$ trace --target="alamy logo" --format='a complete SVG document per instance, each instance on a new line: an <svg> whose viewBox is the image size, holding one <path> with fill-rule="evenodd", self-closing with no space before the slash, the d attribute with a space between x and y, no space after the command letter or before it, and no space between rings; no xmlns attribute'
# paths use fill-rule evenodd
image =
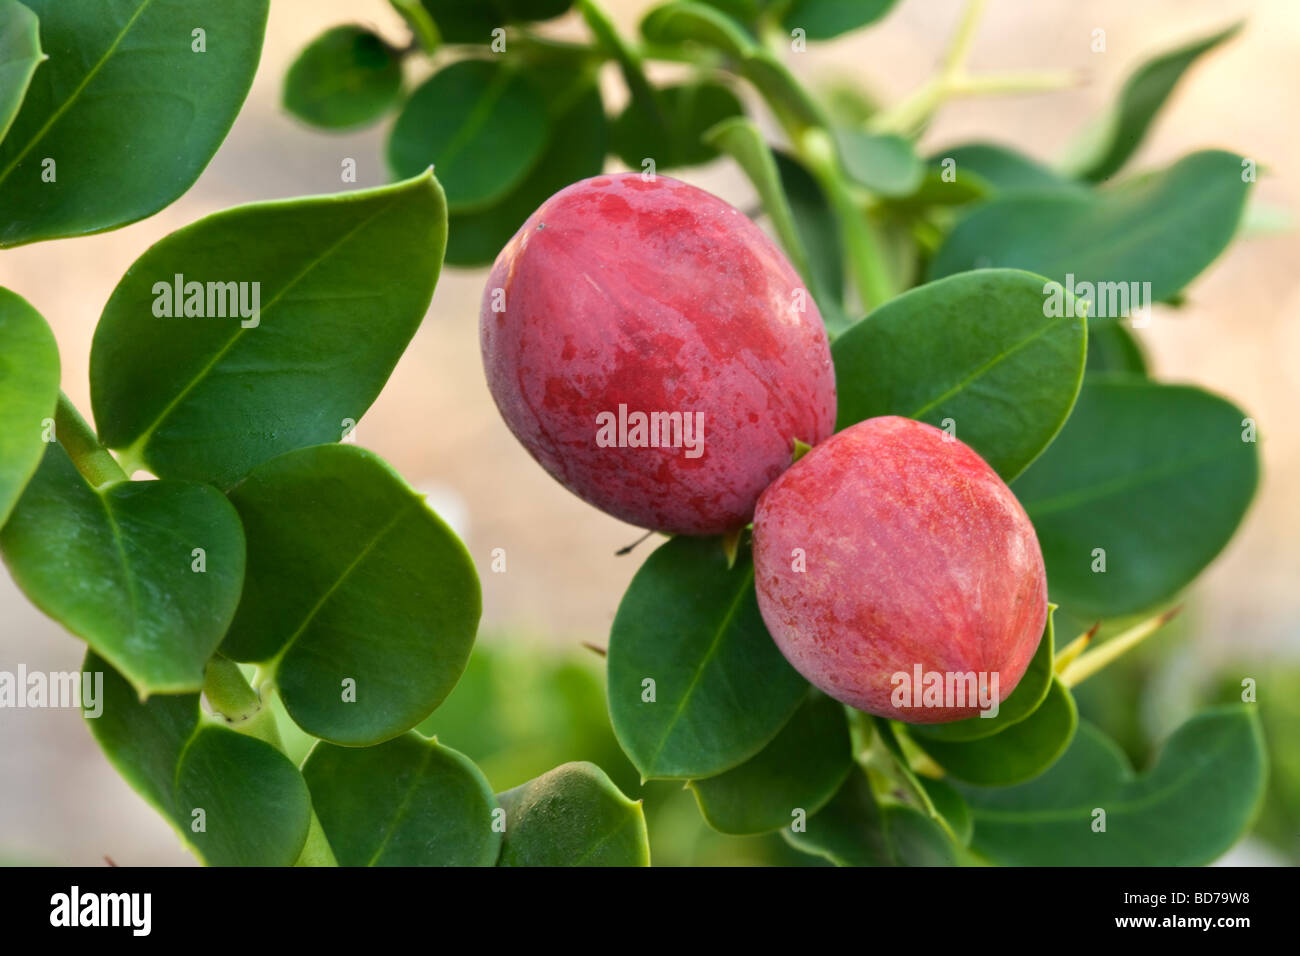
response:
<svg viewBox="0 0 1300 956"><path fill-rule="evenodd" d="M73 885L68 893L56 893L51 898L50 925L56 927L130 927L134 936L149 936L151 929L151 893L81 893L78 886Z"/></svg>
<svg viewBox="0 0 1300 956"><path fill-rule="evenodd" d="M161 281L155 283L152 290L154 295L153 315L160 318L185 317L210 318L240 317L242 328L256 328L260 322L260 282L215 282L186 281L182 274L177 273L171 282Z"/></svg>
<svg viewBox="0 0 1300 956"><path fill-rule="evenodd" d="M80 708L86 718L99 718L103 709L103 672L28 672L25 665L20 664L17 672L0 671L0 708Z"/></svg>
<svg viewBox="0 0 1300 956"><path fill-rule="evenodd" d="M597 432L596 443L599 448L616 447L645 448L650 447L683 448L685 457L695 459L703 454L704 432L704 413L700 412L628 411L626 404L619 404L617 413L605 410L596 415Z"/></svg>
<svg viewBox="0 0 1300 956"><path fill-rule="evenodd" d="M1150 281L1094 282L1085 281L1076 284L1074 274L1067 273L1065 286L1053 280L1042 286L1045 297L1043 315L1050 318L1077 317L1087 310L1089 318L1133 318L1136 324L1145 325L1152 305ZM1084 306L1076 310L1076 300Z"/></svg>
<svg viewBox="0 0 1300 956"><path fill-rule="evenodd" d="M891 675L891 683L894 687L890 701L896 709L921 708L942 708L946 709L979 707L981 719L996 717L1000 708L998 672L924 672L920 664L915 664L912 673L898 671Z"/></svg>

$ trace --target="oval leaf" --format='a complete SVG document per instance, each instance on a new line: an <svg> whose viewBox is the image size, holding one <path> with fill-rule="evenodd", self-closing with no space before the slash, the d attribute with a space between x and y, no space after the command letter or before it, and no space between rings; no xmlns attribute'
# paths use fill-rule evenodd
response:
<svg viewBox="0 0 1300 956"><path fill-rule="evenodd" d="M1119 373L1147 377L1148 365L1143 347L1134 334L1120 322L1097 323L1089 332L1086 374L1109 373Z"/></svg>
<svg viewBox="0 0 1300 956"><path fill-rule="evenodd" d="M725 12L705 4L688 0L674 0L651 10L641 22L640 29L643 36L652 43L670 46L686 42L695 42L718 50L730 56L741 57L754 47L754 42L744 28Z"/></svg>
<svg viewBox="0 0 1300 956"><path fill-rule="evenodd" d="M923 735L913 735L913 741L957 780L984 786L1004 787L1035 777L1052 765L1068 746L1077 726L1077 710L1073 697L1060 681L1054 679L1043 703L1028 717L992 736L961 742L940 741Z"/></svg>
<svg viewBox="0 0 1300 956"><path fill-rule="evenodd" d="M823 857L838 866L929 866L952 865L956 862L954 846L939 824L916 808L902 804L878 802L864 773L855 769L829 803L819 812L806 821L805 830L797 832L788 827L781 833L787 842L803 852Z"/></svg>
<svg viewBox="0 0 1300 956"><path fill-rule="evenodd" d="M58 0L26 0L39 19L43 45L52 56L29 91L0 149L0 247L47 239L101 232L143 219L170 204L194 183L228 132L248 92L260 56L269 0L231 0L215 5L206 0L130 0L86 5ZM203 50L193 32L201 27Z"/></svg>
<svg viewBox="0 0 1300 956"><path fill-rule="evenodd" d="M659 170L702 164L717 157L718 150L703 134L725 119L742 115L744 109L732 90L714 82L665 87L654 92L662 113L667 118L668 134L666 138L658 135L643 122L641 110L637 104L631 103L611 125L611 146L621 160L632 169L641 170L646 159L652 159Z"/></svg>
<svg viewBox="0 0 1300 956"><path fill-rule="evenodd" d="M85 657L84 673L102 676L101 714L87 717L91 732L116 769L137 792L174 826L184 842L207 864L237 866L290 866L296 861L307 839L312 806L304 779L286 757L265 742L215 725L201 713L198 694L156 696L142 703L129 683L92 652Z"/></svg>
<svg viewBox="0 0 1300 956"><path fill-rule="evenodd" d="M397 120L388 145L388 164L398 177L412 177L433 165L446 194L448 209L453 213L482 209L501 199L524 179L544 153L550 136L545 103L526 74L495 60L461 60L438 71L414 92Z"/></svg>
<svg viewBox="0 0 1300 956"><path fill-rule="evenodd" d="M221 494L209 486L177 481L123 481L94 488L80 475L61 444L51 444L0 536L0 550L16 582L33 603L86 642L127 678L140 695L196 691L201 687L205 663L219 645L238 603L245 570L245 543L238 516Z"/></svg>
<svg viewBox="0 0 1300 956"><path fill-rule="evenodd" d="M1146 307L1174 296L1207 267L1228 245L1242 216L1249 184L1243 181L1242 158L1228 152L1206 151L1192 154L1166 169L1092 196L1036 192L997 199L978 208L954 228L936 254L929 273L934 279L975 268L1006 266L1032 271L1066 285L1088 306L1089 319L1114 318L1138 312L1132 284L1138 282L1137 296Z"/></svg>
<svg viewBox="0 0 1300 956"><path fill-rule="evenodd" d="M1056 192L1084 196L1089 194L1088 186L1065 178L1047 166L1011 148L993 143L975 142L949 147L934 154L929 163L942 169L948 160L952 161L953 184L973 178L1000 196L1023 192L1045 193Z"/></svg>
<svg viewBox="0 0 1300 956"><path fill-rule="evenodd" d="M753 758L725 773L689 783L708 825L724 833L743 835L758 834L786 827L800 814L815 815L835 794L854 764L844 707L834 700L813 690L778 735Z"/></svg>
<svg viewBox="0 0 1300 956"><path fill-rule="evenodd" d="M265 663L273 675L289 715L309 734L345 745L363 746L389 739L417 725L447 696L466 666L481 611L480 587L472 562L462 543L389 466L373 454L351 445L323 445L291 452L259 467L230 493L248 536L250 564L241 602L221 650L238 661Z"/></svg>
<svg viewBox="0 0 1300 956"><path fill-rule="evenodd" d="M506 815L506 829L498 866L650 866L650 847L641 802L629 800L600 768L591 763L575 762L563 765L520 786L500 794L497 798Z"/></svg>
<svg viewBox="0 0 1300 956"><path fill-rule="evenodd" d="M159 476L209 481L228 488L255 465L289 449L340 439L374 401L426 312L438 275L446 239L446 209L436 180L429 175L383 188L323 197L246 205L209 216L162 239L137 260L116 288L96 329L90 361L92 402L102 441Z"/></svg>
<svg viewBox="0 0 1300 956"><path fill-rule="evenodd" d="M1093 182L1107 179L1120 169L1140 146L1155 117L1186 71L1200 56L1234 36L1240 31L1242 24L1238 23L1218 33L1198 40L1163 54L1145 63L1127 79L1114 108L1098 127L1091 150L1077 165L1079 177Z"/></svg>
<svg viewBox="0 0 1300 956"><path fill-rule="evenodd" d="M47 57L40 48L39 21L31 9L16 0L0 0L0 140L3 140L22 103L35 70Z"/></svg>
<svg viewBox="0 0 1300 956"><path fill-rule="evenodd" d="M553 122L552 139L544 154L522 183L496 204L484 211L455 214L450 217L446 261L453 266L477 266L490 265L508 241L543 202L564 186L601 173L607 149L607 123L599 91L593 86L588 86Z"/></svg>
<svg viewBox="0 0 1300 956"><path fill-rule="evenodd" d="M940 427L955 426L956 436L977 451L1008 482L1027 467L1052 440L1067 419L1083 377L1087 326L1078 308L1050 309L1042 277L1011 270L980 270L926 284L892 299L832 343L839 403L838 429L880 415L903 415Z"/></svg>
<svg viewBox="0 0 1300 956"><path fill-rule="evenodd" d="M1255 714L1244 706L1238 705L1204 711L1183 724L1166 743L1153 767L1136 776L1118 746L1085 722L1065 755L1040 778L1014 788L995 790L964 788L974 820L973 848L997 863L1021 866L1191 866L1208 864L1228 850L1251 825L1263 795L1266 777L1264 745ZM1105 811L1105 831L1097 830L1098 809Z"/></svg>
<svg viewBox="0 0 1300 956"><path fill-rule="evenodd" d="M0 288L0 408L4 409L6 424L0 432L0 528L4 525L25 486L35 472L48 446L45 440L47 421L52 421L59 396L60 361L54 336L42 316L21 297L7 289Z"/></svg>
<svg viewBox="0 0 1300 956"><path fill-rule="evenodd" d="M1253 422L1229 402L1194 387L1165 385L1138 379L1089 376L1069 423L1044 456L1016 482L1013 488L1035 526L1044 557L1052 599L1074 615L1090 620L1139 613L1170 599L1195 578L1230 540L1254 495L1258 479L1258 461Z"/></svg>
<svg viewBox="0 0 1300 956"><path fill-rule="evenodd" d="M857 129L838 129L834 135L845 172L853 181L877 194L887 197L902 197L912 195L920 186L924 176L924 167L908 140L896 135L871 134Z"/></svg>
<svg viewBox="0 0 1300 956"><path fill-rule="evenodd" d="M804 29L807 39L826 40L871 24L885 16L893 7L897 0L793 0L787 6L781 22L787 32L796 29Z"/></svg>
<svg viewBox="0 0 1300 956"><path fill-rule="evenodd" d="M757 753L778 733L802 701L809 686L782 657L762 622L754 588L752 559L746 549L730 570L721 543L717 538L676 537L655 551L636 574L621 602L612 627L608 656L608 682L611 719L619 742L644 778L688 778L713 776L735 767Z"/></svg>
<svg viewBox="0 0 1300 956"><path fill-rule="evenodd" d="M492 866L501 847L501 835L492 824L497 802L485 777L472 761L456 751L412 732L379 746L362 748L339 747L322 741L315 746L302 767L314 807L337 861L344 866Z"/></svg>
<svg viewBox="0 0 1300 956"><path fill-rule="evenodd" d="M332 28L311 42L297 57L286 75L283 103L286 109L304 121L328 129L345 129L377 121L395 104L399 96L402 79L401 56L375 33L362 27L349 25Z"/></svg>

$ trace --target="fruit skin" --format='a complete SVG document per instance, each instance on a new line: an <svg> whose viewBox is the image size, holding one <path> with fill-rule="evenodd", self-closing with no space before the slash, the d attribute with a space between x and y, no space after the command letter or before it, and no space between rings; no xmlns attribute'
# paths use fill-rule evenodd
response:
<svg viewBox="0 0 1300 956"><path fill-rule="evenodd" d="M1032 524L1009 488L974 450L931 425L888 415L856 423L809 452L761 495L754 522L754 557L758 603L763 618L782 653L799 672L825 693L862 711L915 723L938 723L974 716L978 707L894 707L892 674L901 671L913 676L915 665L939 673L998 672L998 699L1005 699L1022 677L1041 638L1047 616L1047 588L1043 559ZM806 552L806 572L792 571L794 548Z"/></svg>
<svg viewBox="0 0 1300 956"><path fill-rule="evenodd" d="M812 445L832 434L836 412L834 374L826 333L818 309L786 258L757 226L730 205L702 190L660 175L651 182L634 173L587 178L553 195L530 217L498 257L486 286L480 317L481 346L489 388L510 430L552 476L589 503L629 523L665 532L705 535L732 531L749 523L759 494L791 463L795 438ZM618 412L621 403L629 411L703 413L703 454L691 459L684 448L598 447L598 414ZM492 311L503 291L505 311ZM793 307L801 297L805 312Z"/></svg>

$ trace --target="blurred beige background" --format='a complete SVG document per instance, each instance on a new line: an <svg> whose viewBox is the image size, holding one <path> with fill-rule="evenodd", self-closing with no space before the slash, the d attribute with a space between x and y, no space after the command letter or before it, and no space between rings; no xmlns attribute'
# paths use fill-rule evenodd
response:
<svg viewBox="0 0 1300 956"><path fill-rule="evenodd" d="M604 643L620 595L650 544L621 559L613 554L640 534L574 499L529 459L500 422L481 376L476 323L483 273L446 270L427 319L380 398L357 428L358 441L386 457L462 531L484 575L486 640L503 631L555 644ZM1247 30L1188 76L1137 158L1136 167L1162 165L1192 148L1220 146L1254 157L1267 172L1253 198L1295 212L1298 204L1297 91L1300 87L1300 3L1284 0L992 0L973 49L972 69L1078 69L1088 82L1065 93L971 100L942 111L926 139L927 148L974 138L1002 139L1048 161L1116 94L1124 75L1145 56L1248 15ZM1157 315L1145 335L1157 376L1200 383L1235 398L1261 422L1264 487L1242 533L1194 589L1195 633L1191 651L1206 665L1244 647L1292 657L1299 655L1300 505L1300 432L1291 425L1300 400L1300 233L1239 243L1191 287L1187 309ZM295 52L327 26L345 22L369 23L397 42L406 32L385 0L274 0L262 64L248 102L228 139L194 189L167 210L142 223L100 236L36 245L0 253L0 283L27 297L53 325L62 353L64 391L89 416L87 369L91 338L101 308L124 271L152 242L221 207L255 200L340 191L340 159L356 158L361 186L384 182L383 145L388 123L356 135L331 136L302 127L278 106L282 77ZM191 863L165 824L127 788L99 752L75 711L0 711L0 861L99 864L106 854L122 865ZM808 79L850 78L892 102L930 74L962 9L961 0L903 0L882 25L791 57L792 67ZM0 670L78 668L84 647L35 610L0 571ZM756 200L734 165L721 161L683 176L748 209ZM622 26L630 32L650 2L608 0ZM508 573L490 574L490 553L500 546L508 552ZM582 37L581 24L573 16L553 26L557 33ZM606 77L611 108L626 98L614 73ZM1090 53L1091 31L1106 29L1107 52Z"/></svg>

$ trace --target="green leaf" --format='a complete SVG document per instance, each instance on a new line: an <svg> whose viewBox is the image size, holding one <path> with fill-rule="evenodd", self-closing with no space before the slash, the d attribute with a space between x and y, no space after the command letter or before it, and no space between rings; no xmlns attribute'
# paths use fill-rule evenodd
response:
<svg viewBox="0 0 1300 956"><path fill-rule="evenodd" d="M248 92L259 59L269 0L231 0L215 5L206 0L126 0L88 5L57 0L26 0L39 19L42 42L51 59L30 89L0 149L0 247L106 231L144 218L169 205L194 183L228 132ZM202 28L205 52L196 52L195 30Z"/></svg>
<svg viewBox="0 0 1300 956"><path fill-rule="evenodd" d="M809 256L814 296L829 326L838 320L841 327L848 327L848 317L844 310L844 270L845 258L838 221L821 187L805 167L788 154L777 151L775 156L783 190L789 201L796 227Z"/></svg>
<svg viewBox="0 0 1300 956"><path fill-rule="evenodd" d="M472 761L460 753L412 731L378 746L361 748L342 747L321 741L313 749L302 767L314 807L339 865L347 866L493 866L501 845L501 833L493 826L498 804L485 777Z"/></svg>
<svg viewBox="0 0 1300 956"><path fill-rule="evenodd" d="M573 5L573 0L422 0L424 6L435 21L444 39L452 43L480 43L486 45L491 42L493 30L510 22L526 22L550 19L561 15Z"/></svg>
<svg viewBox="0 0 1300 956"><path fill-rule="evenodd" d="M897 0L793 0L785 10L781 23L786 30L803 29L810 40L826 40L871 24L885 16L893 7Z"/></svg>
<svg viewBox="0 0 1300 956"><path fill-rule="evenodd" d="M438 71L412 94L397 120L388 145L388 162L398 177L414 177L432 164L446 193L448 210L453 213L481 210L504 197L525 178L544 153L550 136L545 103L526 73L498 60L461 60Z"/></svg>
<svg viewBox="0 0 1300 956"><path fill-rule="evenodd" d="M196 691L201 687L205 662L219 645L237 606L245 570L245 546L238 516L221 494L209 486L179 481L123 481L94 488L80 475L61 444L51 444L0 535L0 550L16 582L38 608L84 640L126 677L140 695Z"/></svg>
<svg viewBox="0 0 1300 956"><path fill-rule="evenodd" d="M984 718L978 716L948 723L908 725L908 732L914 737L918 736L941 741L963 741L989 737L1031 716L1046 699L1051 688L1055 652L1053 626L1054 609L1049 605L1048 621L1039 645L1024 674L1014 690L1001 704L996 717Z"/></svg>
<svg viewBox="0 0 1300 956"><path fill-rule="evenodd" d="M609 709L617 739L644 778L701 778L723 773L755 755L779 732L803 700L809 686L782 657L763 624L754 589L752 559L747 548L730 570L719 539L676 537L656 550L637 573L620 603L612 628L608 653Z"/></svg>
<svg viewBox="0 0 1300 956"><path fill-rule="evenodd" d="M912 195L921 185L925 170L910 141L897 135L871 134L859 129L841 129L835 130L835 139L844 170L851 180L879 195L887 197L902 197Z"/></svg>
<svg viewBox="0 0 1300 956"><path fill-rule="evenodd" d="M954 184L972 176L1000 196L1028 192L1039 194L1056 192L1082 196L1090 194L1087 186L1064 177L1049 167L1009 147L993 143L975 142L955 146L936 152L929 160L930 166L942 169L946 161L953 161Z"/></svg>
<svg viewBox="0 0 1300 956"><path fill-rule="evenodd" d="M375 744L409 730L430 714L450 691L466 666L481 611L480 588L471 558L461 542L387 464L371 453L352 445L324 445L289 452L257 468L229 494L244 523L249 545L249 568L241 602L221 651L237 661L264 663L279 688L287 712L300 727L316 736L351 747Z"/></svg>
<svg viewBox="0 0 1300 956"><path fill-rule="evenodd" d="M1050 767L1065 750L1074 734L1078 722L1077 711L1072 695L1059 680L1054 679L1043 703L1026 718L991 736L965 741L941 741L922 735L913 735L912 740L955 779L983 786L1004 787L1030 779Z"/></svg>
<svg viewBox="0 0 1300 956"><path fill-rule="evenodd" d="M348 25L330 29L310 43L298 56L287 73L284 91L284 107L303 121L328 129L345 129L371 123L380 119L398 101L402 80L401 56L375 33L363 27Z"/></svg>
<svg viewBox="0 0 1300 956"><path fill-rule="evenodd" d="M1208 864L1228 850L1250 826L1262 799L1266 776L1264 746L1255 713L1237 704L1202 712L1181 726L1167 742L1153 767L1136 775L1118 747L1095 728L1084 722L1068 751L1049 771L1029 783L999 791L964 788L975 823L972 847L997 863L1026 866L1184 866ZM1099 810L1105 813L1102 831Z"/></svg>
<svg viewBox="0 0 1300 956"><path fill-rule="evenodd" d="M22 297L0 286L0 408L4 412L5 426L0 431L0 524L2 528L27 483L35 472L47 448L44 438L47 420L52 422L59 396L60 362L56 341L44 318Z"/></svg>
<svg viewBox="0 0 1300 956"><path fill-rule="evenodd" d="M258 463L293 448L337 440L372 404L428 309L446 242L445 204L437 181L427 172L416 179L381 188L331 196L245 205L209 216L162 239L137 260L115 290L96 329L90 363L92 401L102 441L159 476L205 480L227 488ZM172 302L176 276L206 286L201 317L159 317L155 311ZM226 306L235 290L240 293L251 319Z"/></svg>
<svg viewBox="0 0 1300 956"><path fill-rule="evenodd" d="M703 3L686 0L673 0L652 9L641 21L640 30L646 40L660 45L671 46L687 42L695 42L735 57L741 57L754 48L754 41L743 27L725 12Z"/></svg>
<svg viewBox="0 0 1300 956"><path fill-rule="evenodd" d="M809 95L782 60L766 49L759 47L746 54L739 62L739 71L759 92L769 107L787 128L799 130L830 125L826 115L818 102Z"/></svg>
<svg viewBox="0 0 1300 956"><path fill-rule="evenodd" d="M943 780L918 775L917 779L937 811L945 820L963 846L968 846L973 834L973 822L968 805L960 793L952 786Z"/></svg>
<svg viewBox="0 0 1300 956"><path fill-rule="evenodd" d="M455 214L450 217L446 260L449 265L471 267L491 264L500 251L531 214L548 198L563 187L601 172L607 149L607 125L599 91L590 85L553 123L552 139L544 154L522 183L495 205L481 212Z"/></svg>
<svg viewBox="0 0 1300 956"><path fill-rule="evenodd" d="M32 77L39 65L47 58L40 46L39 22L36 16L27 6L14 0L0 0L0 141L4 138L23 101Z"/></svg>
<svg viewBox="0 0 1300 956"><path fill-rule="evenodd" d="M425 53L431 53L441 44L441 35L427 8L418 0L390 0L390 4L404 19L411 31L414 38Z"/></svg>
<svg viewBox="0 0 1300 956"><path fill-rule="evenodd" d="M1007 481L1025 469L1052 441L1069 415L1084 372L1087 326L1079 308L1065 309L1057 316L1047 314L1043 277L1000 268L955 275L905 292L870 314L833 343L839 404L838 429L875 416L902 415L942 427L947 419L955 424L956 436L977 451Z"/></svg>
<svg viewBox="0 0 1300 956"><path fill-rule="evenodd" d="M763 833L789 826L799 811L809 816L818 812L838 790L853 765L849 734L843 706L833 699L811 690L798 710L776 737L753 758L718 776L689 782L705 819L715 829L725 833L743 835Z"/></svg>
<svg viewBox="0 0 1300 956"><path fill-rule="evenodd" d="M1131 283L1150 283L1149 290L1139 288L1144 305L1166 300L1183 289L1221 253L1236 232L1249 186L1242 178L1241 157L1221 151L1204 151L1191 154L1169 168L1091 196L1055 192L1012 195L982 205L955 226L933 260L929 275L936 278L975 268L1005 266L1028 270L1073 286L1079 299L1089 303L1089 318L1112 318L1129 311L1115 302L1131 303ZM1083 282L1105 284L1092 295L1078 290Z"/></svg>
<svg viewBox="0 0 1300 956"><path fill-rule="evenodd" d="M1091 181L1105 180L1117 172L1138 149L1157 114L1189 67L1203 54L1236 35L1244 25L1239 22L1218 33L1187 44L1146 62L1126 80L1117 104L1098 126L1092 147L1083 157L1071 164L1080 178Z"/></svg>
<svg viewBox="0 0 1300 956"><path fill-rule="evenodd" d="M1144 351L1136 336L1122 324L1117 322L1096 323L1089 331L1086 373L1125 373L1144 377L1148 376L1148 366Z"/></svg>
<svg viewBox="0 0 1300 956"><path fill-rule="evenodd" d="M697 165L716 158L719 150L705 138L705 133L723 120L743 115L743 107L731 89L716 83L699 83L661 88L655 92L661 111L668 121L668 134L666 138L657 135L643 123L641 109L633 102L611 124L611 146L622 162L633 169L642 169L644 159L653 159L657 170Z"/></svg>
<svg viewBox="0 0 1300 956"><path fill-rule="evenodd" d="M822 811L807 819L804 832L786 828L781 835L796 849L825 858L838 866L923 866L952 865L956 862L954 845L939 825L924 813L912 807L896 803L880 803L875 797L865 774L855 769Z"/></svg>
<svg viewBox="0 0 1300 956"><path fill-rule="evenodd" d="M1167 385L1126 377L1088 377L1073 414L1057 441L1012 487L1035 525L1043 552L1052 599L1075 615L1090 620L1140 613L1172 598L1207 566L1232 537L1254 494L1258 479L1257 442L1251 441L1245 413L1225 400L1194 387Z"/></svg>
<svg viewBox="0 0 1300 956"><path fill-rule="evenodd" d="M192 851L210 866L289 866L295 862L307 838L312 804L303 778L289 760L264 741L228 730L200 711L199 694L156 696L142 703L130 684L91 651L82 668L86 674L103 674L102 714L87 718L92 735L126 782L171 823Z"/></svg>
<svg viewBox="0 0 1300 956"><path fill-rule="evenodd" d="M506 830L498 866L650 866L650 848L641 802L629 800L599 767L587 762L570 762L496 797L506 814Z"/></svg>

